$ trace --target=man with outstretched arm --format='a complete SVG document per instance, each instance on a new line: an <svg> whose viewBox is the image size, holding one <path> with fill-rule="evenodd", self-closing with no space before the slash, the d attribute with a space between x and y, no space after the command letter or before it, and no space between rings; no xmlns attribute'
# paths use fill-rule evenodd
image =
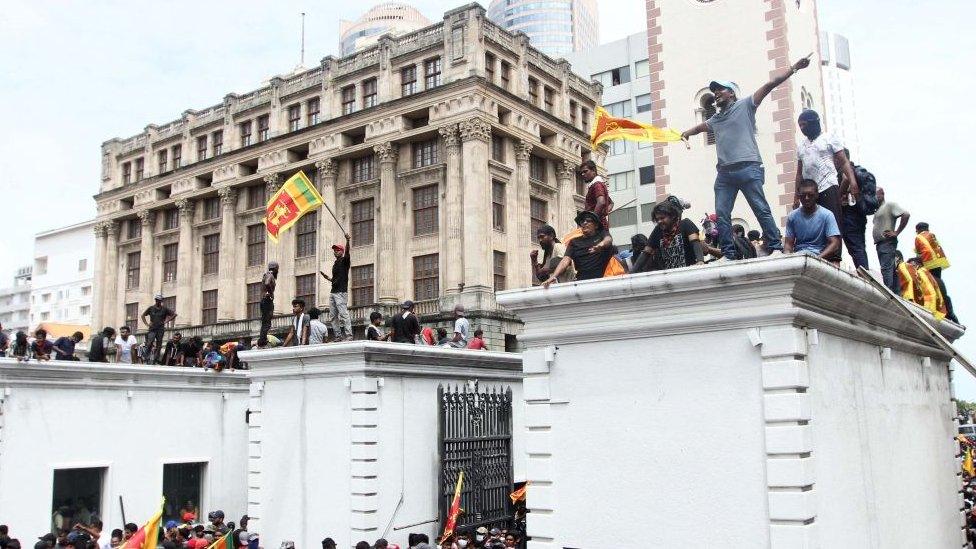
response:
<svg viewBox="0 0 976 549"><path fill-rule="evenodd" d="M735 247L732 239L731 214L738 192L742 192L766 236L768 247L775 252L782 251L781 235L763 191L765 173L755 136L756 132L755 114L758 107L769 93L795 73L809 66L809 57L799 60L788 69L765 84L748 97L738 99L738 88L734 82L715 80L708 85L714 95L718 113L702 123L682 133L683 139L711 130L715 137L717 156L717 175L714 187L719 239L724 257L732 260L735 256Z"/></svg>

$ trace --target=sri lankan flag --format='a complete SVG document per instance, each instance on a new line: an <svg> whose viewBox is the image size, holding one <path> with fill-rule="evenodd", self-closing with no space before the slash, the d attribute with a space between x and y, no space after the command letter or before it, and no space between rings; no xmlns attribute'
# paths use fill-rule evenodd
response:
<svg viewBox="0 0 976 549"><path fill-rule="evenodd" d="M159 535L159 531L165 499L163 499L157 512L141 527L137 531L132 537L119 547L119 549L156 549Z"/></svg>
<svg viewBox="0 0 976 549"><path fill-rule="evenodd" d="M441 540L453 535L457 522L458 518L461 512L460 503L461 494L463 482L463 472L461 470L457 483L450 510L445 523L445 528Z"/></svg>
<svg viewBox="0 0 976 549"><path fill-rule="evenodd" d="M230 531L222 537L217 540L206 549L235 549L235 545L232 539L233 537L233 531Z"/></svg>
<svg viewBox="0 0 976 549"><path fill-rule="evenodd" d="M594 151L602 142L621 139L642 142L672 142L681 141L681 133L669 128L662 129L649 124L611 116L603 107L597 107L595 111L595 119L591 136L591 143Z"/></svg>
<svg viewBox="0 0 976 549"><path fill-rule="evenodd" d="M527 486L530 484L527 480L522 487L514 491L509 495L513 505L517 504L517 502L522 501L526 499Z"/></svg>
<svg viewBox="0 0 976 549"><path fill-rule="evenodd" d="M324 202L321 196L307 176L300 170L285 182L282 186L269 200L266 209L266 216L264 220L269 236L274 242L278 241L279 235L297 222L304 214L321 206Z"/></svg>

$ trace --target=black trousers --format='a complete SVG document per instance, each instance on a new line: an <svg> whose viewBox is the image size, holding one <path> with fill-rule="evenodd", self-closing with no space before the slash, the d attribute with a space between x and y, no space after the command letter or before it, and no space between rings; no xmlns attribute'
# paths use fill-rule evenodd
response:
<svg viewBox="0 0 976 549"><path fill-rule="evenodd" d="M843 221L841 210L840 193L838 185L833 185L819 193L817 203L821 206L831 211L835 218L839 232L842 231ZM843 243L834 254L827 258L830 262L840 262Z"/></svg>
<svg viewBox="0 0 976 549"><path fill-rule="evenodd" d="M151 353L150 360L150 364L157 364L159 361L159 357L163 343L164 328L159 328L157 329L148 329L146 336L146 341L147 353Z"/></svg>
<svg viewBox="0 0 976 549"><path fill-rule="evenodd" d="M273 315L274 307L273 298L267 296L262 298L260 303L261 323L259 341L266 341L266 339L271 327L271 320Z"/></svg>

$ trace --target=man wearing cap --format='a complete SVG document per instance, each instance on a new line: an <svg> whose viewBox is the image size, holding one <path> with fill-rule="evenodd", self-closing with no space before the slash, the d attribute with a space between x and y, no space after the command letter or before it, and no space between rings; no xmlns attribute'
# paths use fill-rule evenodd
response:
<svg viewBox="0 0 976 549"><path fill-rule="evenodd" d="M330 318L333 329L335 341L349 340L353 339L351 320L348 310L348 282L350 267L350 235L345 233L345 246L338 244L331 246L336 259L332 268L332 276L330 277L320 270L320 274L327 280L331 282L331 291L329 301L329 308ZM342 328L345 328L345 336L342 335Z"/></svg>
<svg viewBox="0 0 976 549"><path fill-rule="evenodd" d="M756 131L755 114L758 107L767 95L796 72L809 66L809 58L804 58L765 84L750 96L738 99L738 86L733 82L717 80L711 82L708 87L714 95L718 113L702 123L682 133L684 139L710 130L715 136L717 156L717 175L714 186L719 239L724 257L731 260L735 257L735 247L732 240L731 213L738 193L742 192L768 240L767 244L770 250L782 251L781 235L763 191L764 170L755 135Z"/></svg>
<svg viewBox="0 0 976 549"><path fill-rule="evenodd" d="M458 348L466 348L469 339L470 327L469 321L465 316L465 310L464 306L460 304L456 304L454 308L455 321L453 338L448 344L449 347Z"/></svg>
<svg viewBox="0 0 976 549"><path fill-rule="evenodd" d="M146 336L146 345L148 352L152 354L149 360L149 364L157 364L159 360L159 356L163 345L163 340L165 324L175 319L177 314L163 304L163 296L157 293L154 297L155 303L144 311L141 317L142 321L148 328Z"/></svg>
<svg viewBox="0 0 976 549"><path fill-rule="evenodd" d="M561 276L571 265L575 267L577 281L603 277L607 265L614 256L614 249L609 232L604 229L599 217L592 211L582 211L577 215L575 220L583 235L574 238L568 243L565 255L548 279L543 282L543 287L547 288Z"/></svg>
<svg viewBox="0 0 976 549"><path fill-rule="evenodd" d="M538 284L546 280L556 268L565 254L565 247L557 237L554 228L547 224L539 227L537 231L537 240L543 252L541 258L538 250L532 250L530 254L534 279L533 283ZM559 277L559 282L565 282L573 279L574 274L571 267Z"/></svg>
<svg viewBox="0 0 976 549"><path fill-rule="evenodd" d="M279 269L279 264L273 261L268 263L268 270L262 277L263 296L260 303L261 323L259 337L257 343L258 347L263 347L267 345L267 336L271 326L271 320L274 309L274 293L276 285L276 280Z"/></svg>
<svg viewBox="0 0 976 549"><path fill-rule="evenodd" d="M401 306L402 312L393 316L391 320L391 337L393 342L415 344L421 331L421 327L418 318L413 312L414 304L411 300L405 300Z"/></svg>
<svg viewBox="0 0 976 549"><path fill-rule="evenodd" d="M796 188L797 193L802 180L812 180L817 183L818 191L817 204L829 210L834 216L839 228L844 226L840 197L844 196L855 203L859 195L859 191L853 169L845 152L845 147L839 138L822 131L820 117L814 110L806 109L798 116L798 127L805 138L798 143L797 152ZM827 259L835 264L841 261L841 250L839 246L836 251ZM798 193L794 201L794 208L800 203Z"/></svg>

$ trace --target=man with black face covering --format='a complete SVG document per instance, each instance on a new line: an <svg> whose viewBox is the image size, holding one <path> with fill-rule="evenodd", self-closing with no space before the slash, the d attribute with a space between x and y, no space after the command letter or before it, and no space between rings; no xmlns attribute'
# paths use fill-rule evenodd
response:
<svg viewBox="0 0 976 549"><path fill-rule="evenodd" d="M829 210L834 216L838 227L843 226L842 195L850 204L850 199L857 200L859 191L853 169L844 151L845 147L840 139L822 131L819 115L815 111L807 109L799 115L798 124L800 130L806 138L798 143L797 151L796 188L799 189L800 183L805 180L811 180L817 183L818 191L817 204ZM833 263L839 263L841 259L840 247L826 258ZM799 204L798 194L794 201L794 208Z"/></svg>

